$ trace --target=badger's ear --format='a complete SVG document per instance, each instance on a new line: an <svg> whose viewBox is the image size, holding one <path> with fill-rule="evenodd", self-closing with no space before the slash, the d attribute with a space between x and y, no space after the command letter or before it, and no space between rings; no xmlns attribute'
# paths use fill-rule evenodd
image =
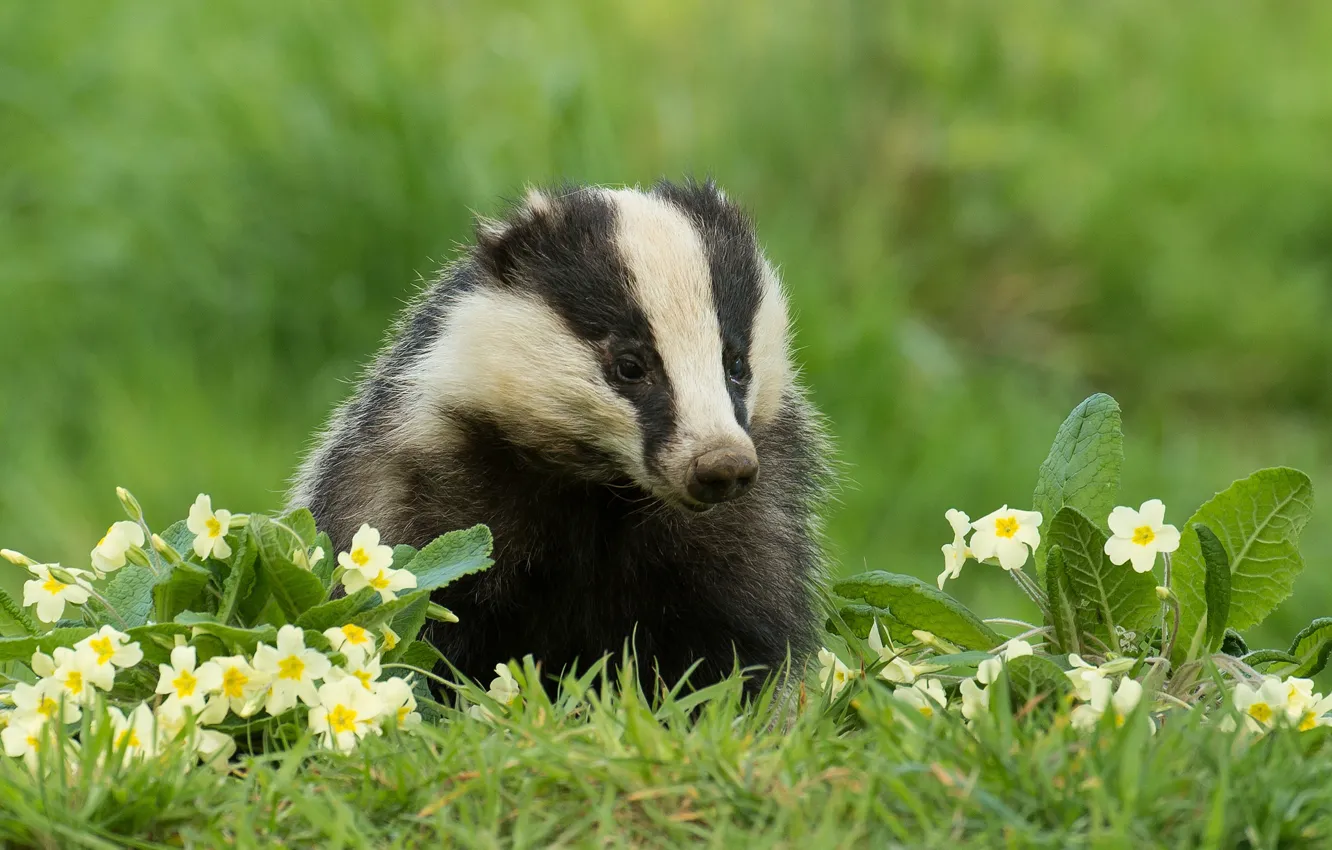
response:
<svg viewBox="0 0 1332 850"><path fill-rule="evenodd" d="M515 206L506 218L498 219L476 215L474 229L478 258L491 273L501 280L507 280L512 271L522 246L536 228L548 225L556 214L555 205L546 194L535 188L528 188L521 202Z"/></svg>

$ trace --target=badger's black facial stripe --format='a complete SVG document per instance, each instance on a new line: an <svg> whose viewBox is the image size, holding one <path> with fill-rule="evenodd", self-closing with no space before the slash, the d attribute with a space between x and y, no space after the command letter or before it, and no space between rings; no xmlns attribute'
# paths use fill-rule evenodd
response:
<svg viewBox="0 0 1332 850"><path fill-rule="evenodd" d="M701 236L710 269L713 299L723 340L724 367L731 357L737 355L744 358L747 366L751 348L754 320L762 301L762 271L756 244L749 222L738 208L726 201L710 183L700 184L691 181L678 185L663 181L654 187L654 193L670 202L690 217ZM743 384L728 380L727 384L738 423L747 428L746 389Z"/></svg>

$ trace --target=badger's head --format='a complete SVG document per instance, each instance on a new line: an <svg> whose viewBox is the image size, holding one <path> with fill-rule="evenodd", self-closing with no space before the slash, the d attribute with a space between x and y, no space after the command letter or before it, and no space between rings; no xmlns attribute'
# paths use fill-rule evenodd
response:
<svg viewBox="0 0 1332 850"><path fill-rule="evenodd" d="M743 496L763 473L753 434L776 416L792 374L788 359L786 309L777 276L760 251L746 216L711 184L659 185L649 192L592 188L530 193L506 220L479 223L473 271L438 313L443 326L411 370L405 437L426 443L450 438L450 423L478 422L499 430L507 440L573 476L608 484L627 481L672 506L698 511Z"/></svg>

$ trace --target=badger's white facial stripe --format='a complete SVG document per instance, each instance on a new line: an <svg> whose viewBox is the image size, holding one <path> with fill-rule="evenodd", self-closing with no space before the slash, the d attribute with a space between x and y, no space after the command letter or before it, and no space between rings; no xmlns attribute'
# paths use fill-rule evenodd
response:
<svg viewBox="0 0 1332 850"><path fill-rule="evenodd" d="M710 266L700 235L686 215L661 199L635 191L619 190L606 193L617 208L616 241L620 256L630 272L634 297L645 313L672 389L676 416L675 433L663 459L669 474L682 473L694 454L709 448L724 445L753 445L737 421L724 376L721 334L713 299Z"/></svg>
<svg viewBox="0 0 1332 850"><path fill-rule="evenodd" d="M410 372L406 390L411 400L402 432L406 439L424 440L437 432L441 406L484 412L517 441L539 449L573 449L576 441L612 454L635 478L644 476L642 439L633 406L608 386L592 348L572 334L551 308L535 297L482 287L461 297L450 310L443 331Z"/></svg>
<svg viewBox="0 0 1332 850"><path fill-rule="evenodd" d="M768 261L764 258L761 262L762 272L762 300L754 320L750 355L752 379L746 403L753 423L765 423L776 417L781 404L782 396L793 379L787 344L788 320L785 299L778 276Z"/></svg>

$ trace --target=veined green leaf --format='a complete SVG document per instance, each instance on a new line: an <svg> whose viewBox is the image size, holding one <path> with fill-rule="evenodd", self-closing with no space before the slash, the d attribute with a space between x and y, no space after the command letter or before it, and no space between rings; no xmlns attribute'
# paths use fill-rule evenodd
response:
<svg viewBox="0 0 1332 850"><path fill-rule="evenodd" d="M94 633L95 629L88 627L72 627L55 629L43 635L0 638L0 661L18 660L28 664L34 652L39 650L50 655L56 647L70 646Z"/></svg>
<svg viewBox="0 0 1332 850"><path fill-rule="evenodd" d="M177 614L193 606L194 602L199 599L213 574L208 569L188 562L183 562L171 568L168 577L154 586L153 591L156 612L158 621L168 621Z"/></svg>
<svg viewBox="0 0 1332 850"><path fill-rule="evenodd" d="M1242 657L1242 661L1249 666L1254 667L1276 664L1288 669L1292 669L1299 664L1300 659L1293 654L1274 649L1261 649L1249 653Z"/></svg>
<svg viewBox="0 0 1332 850"><path fill-rule="evenodd" d="M392 562L393 569L410 569L410 564L419 552L415 547L405 544L400 544L393 547Z"/></svg>
<svg viewBox="0 0 1332 850"><path fill-rule="evenodd" d="M1155 595L1156 583L1151 574L1134 572L1129 562L1115 566L1103 552L1107 537L1091 520L1075 507L1065 506L1056 513L1048 531L1047 539L1062 550L1064 571L1082 630L1096 634L1112 647L1119 645L1114 626L1136 631L1150 627L1161 606Z"/></svg>
<svg viewBox="0 0 1332 850"><path fill-rule="evenodd" d="M854 604L841 607L838 612L846 624L856 636L862 639L868 638L872 623L876 620L886 629L892 640L901 643L909 643L913 641L912 629L899 621L887 609L874 607L866 604ZM835 632L830 618L827 631Z"/></svg>
<svg viewBox="0 0 1332 850"><path fill-rule="evenodd" d="M256 578L255 567L258 556L258 548L251 534L243 533L238 535L232 554L228 573L223 583L222 597L217 608L219 621L225 623L231 622L237 618L241 601L245 599L254 586Z"/></svg>
<svg viewBox="0 0 1332 850"><path fill-rule="evenodd" d="M442 587L463 576L487 569L494 562L489 558L492 548L492 538L489 528L483 525L477 525L468 529L449 532L437 538L422 549L410 561L406 568L418 577L417 590L428 590Z"/></svg>
<svg viewBox="0 0 1332 850"><path fill-rule="evenodd" d="M183 616L177 619L177 624L188 626L193 637L201 635L209 635L221 640L229 652L251 655L260 642L275 646L277 630L273 625L264 625L251 628L241 628L210 621L202 618L189 618Z"/></svg>
<svg viewBox="0 0 1332 850"><path fill-rule="evenodd" d="M321 632L326 629L340 626L350 622L354 617L378 603L378 593L367 586L350 595L327 601L307 610L296 619L295 624L304 629L311 629Z"/></svg>
<svg viewBox="0 0 1332 850"><path fill-rule="evenodd" d="M153 608L153 591L158 582L168 579L169 568L155 574L151 569L133 564L127 564L112 575L103 593L104 597L118 615L119 619L106 615L102 621L122 629L140 626L147 622Z"/></svg>
<svg viewBox="0 0 1332 850"><path fill-rule="evenodd" d="M376 627L382 623L391 622L398 616L415 604L424 599L428 604L430 590L415 590L399 596L394 600L386 602L355 615L350 622L368 629Z"/></svg>
<svg viewBox="0 0 1332 850"><path fill-rule="evenodd" d="M175 635L189 635L189 628L175 623L162 623L135 627L127 630L131 640L139 643L145 662L150 665L169 663L171 650L174 645Z"/></svg>
<svg viewBox="0 0 1332 850"><path fill-rule="evenodd" d="M913 577L872 570L834 584L834 593L849 599L861 599L875 607L889 609L894 617L909 628L928 631L965 649L990 649L1003 642L1003 638L972 612L951 596Z"/></svg>
<svg viewBox="0 0 1332 850"><path fill-rule="evenodd" d="M1005 661L1004 669L1008 678L1013 712L1037 708L1055 710L1062 707L1073 694L1072 684L1063 670L1047 657L1039 655L1027 655Z"/></svg>
<svg viewBox="0 0 1332 850"><path fill-rule="evenodd" d="M312 566L312 571L320 580L326 590L331 586L333 573L337 566L337 553L334 549L330 538L326 533L320 532L315 538L315 546L323 550L324 556L320 561Z"/></svg>
<svg viewBox="0 0 1332 850"><path fill-rule="evenodd" d="M1060 426L1049 454L1041 466L1033 498L1033 510L1040 512L1047 524L1064 505L1074 507L1093 520L1096 528L1102 528L1115 504L1119 488L1123 458L1121 413L1118 403L1109 395L1097 393L1080 403ZM1043 578L1050 542L1046 535L1035 553L1037 574Z"/></svg>
<svg viewBox="0 0 1332 850"><path fill-rule="evenodd" d="M1204 524L1214 532L1230 556L1231 588L1229 626L1241 631L1258 624L1288 595L1304 565L1297 546L1298 537L1312 514L1312 483L1304 473L1286 467L1261 470L1230 485L1199 508L1186 525ZM1197 536L1184 534L1173 558L1173 589L1180 602L1181 632L1175 643L1175 662L1183 661L1195 639L1200 643L1206 607L1205 588L1206 566Z"/></svg>
<svg viewBox="0 0 1332 850"><path fill-rule="evenodd" d="M406 644L404 650L396 662L412 666L428 671L432 671L446 659L437 648L427 642L418 639ZM404 675L404 671L398 671L393 675Z"/></svg>
<svg viewBox="0 0 1332 850"><path fill-rule="evenodd" d="M195 538L195 534L189 530L186 521L182 520L174 523L158 535L184 558L190 557L193 552L193 542Z"/></svg>
<svg viewBox="0 0 1332 850"><path fill-rule="evenodd" d="M307 544L304 540L293 536L293 531L259 515L251 515L248 529L257 542L260 556L257 570L267 575L267 589L289 621L324 601L326 594L324 585L314 573L296 564L290 557L296 548ZM310 537L312 543L315 534L311 530Z"/></svg>
<svg viewBox="0 0 1332 850"><path fill-rule="evenodd" d="M1209 653L1220 647L1224 639L1228 621L1231 591L1229 558L1222 544L1213 531L1203 524L1198 524L1193 527L1198 539L1205 567L1204 593L1206 604L1206 649Z"/></svg>
<svg viewBox="0 0 1332 850"><path fill-rule="evenodd" d="M389 623L391 629L398 635L400 643L394 650L385 654L385 660L394 660L406 654L405 646L416 640L420 634L425 623L428 608L430 603L428 592L419 597L396 614Z"/></svg>
<svg viewBox="0 0 1332 850"><path fill-rule="evenodd" d="M295 532L304 548L308 549L314 546L317 533L315 521L311 512L306 508L298 508L279 518L280 523ZM296 548L294 543L292 549Z"/></svg>
<svg viewBox="0 0 1332 850"><path fill-rule="evenodd" d="M1082 653L1080 629L1077 621L1075 599L1069 583L1062 549L1058 544L1051 546L1047 557L1045 581L1051 616L1051 625L1054 629L1056 643L1061 653Z"/></svg>
<svg viewBox="0 0 1332 850"><path fill-rule="evenodd" d="M1317 675L1327 664L1332 653L1332 618L1325 617L1314 620L1296 636L1288 653L1299 659L1299 664L1289 675L1307 678Z"/></svg>
<svg viewBox="0 0 1332 850"><path fill-rule="evenodd" d="M0 636L7 637L38 635L40 630L20 605L5 592L0 589Z"/></svg>

